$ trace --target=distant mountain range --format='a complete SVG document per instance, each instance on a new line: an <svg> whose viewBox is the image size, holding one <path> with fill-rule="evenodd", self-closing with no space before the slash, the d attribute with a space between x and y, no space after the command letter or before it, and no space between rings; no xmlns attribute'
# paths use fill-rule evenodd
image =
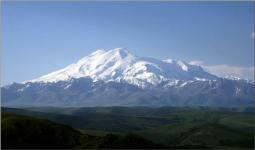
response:
<svg viewBox="0 0 255 150"><path fill-rule="evenodd" d="M19 107L26 106L53 106L68 107L72 106L76 107L97 106L149 106L153 107L166 106L222 106L227 107L245 105L251 105L255 104L255 83L249 81L237 78L226 79L218 77L207 72L200 66L189 64L183 61L169 60L159 60L151 58L139 57L132 54L125 49L118 48L107 51L103 50L98 50L74 63L62 69L32 80L21 83L15 83L1 87L2 97L2 105L7 106L15 106Z"/></svg>

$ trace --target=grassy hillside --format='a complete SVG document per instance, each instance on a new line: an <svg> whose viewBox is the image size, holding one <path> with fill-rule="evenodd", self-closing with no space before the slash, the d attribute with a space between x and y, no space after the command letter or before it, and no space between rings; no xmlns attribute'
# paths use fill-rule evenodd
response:
<svg viewBox="0 0 255 150"><path fill-rule="evenodd" d="M141 137L133 134L125 134L121 135L111 134L107 134L104 136L95 136L87 134L83 134L80 132L68 126L52 122L47 120L41 119L10 113L2 113L1 131L2 135L2 148L9 148L13 149L22 148L80 148L136 148L164 148L157 144L152 143L152 142Z"/></svg>
<svg viewBox="0 0 255 150"><path fill-rule="evenodd" d="M41 119L37 119L30 117L8 113L2 113L1 127L2 131L2 148L59 148L69 148L73 147L78 144L79 139L81 135L81 133L67 126L55 123L45 120Z"/></svg>
<svg viewBox="0 0 255 150"><path fill-rule="evenodd" d="M141 132L140 134L149 139L157 143L163 144L169 147L175 147L177 148L182 147L189 148L193 147L208 148L226 148L230 147L243 148L249 148L253 147L253 133L249 134L242 132L238 130L234 130L226 126L221 125L214 123L187 123L183 124L177 123L179 124L175 124L161 127L150 130L146 130Z"/></svg>
<svg viewBox="0 0 255 150"><path fill-rule="evenodd" d="M128 133L132 133L169 148L254 148L254 111L250 107L248 110L244 108L239 109L237 108L232 109L216 108L206 108L202 107L192 108L179 108L167 107L157 108L135 107L105 107L83 108L63 108L45 107L43 108L32 108L18 109L4 108L3 111L10 112L14 112L27 115L34 116L41 118L46 118L53 121L71 126L86 134L88 133L95 136L107 136L110 132L119 137Z"/></svg>

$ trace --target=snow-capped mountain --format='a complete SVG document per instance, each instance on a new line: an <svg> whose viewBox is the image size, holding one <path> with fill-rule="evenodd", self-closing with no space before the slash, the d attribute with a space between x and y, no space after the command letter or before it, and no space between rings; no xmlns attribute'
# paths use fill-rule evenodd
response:
<svg viewBox="0 0 255 150"><path fill-rule="evenodd" d="M183 61L177 61L169 59L161 61L156 59L140 57L135 56L126 50L119 48L108 50L109 51L102 50L98 50L87 56L81 59L77 62L66 67L62 69L43 76L37 79L32 80L28 82L50 82L65 81L74 78L89 77L96 81L100 80L108 82L110 81L125 82L142 87L149 85L157 85L163 81L176 80L216 80L217 77L206 72L199 66L191 65Z"/></svg>
<svg viewBox="0 0 255 150"><path fill-rule="evenodd" d="M220 78L205 71L201 66L192 65L183 61L167 59L168 60L159 60L151 58L139 57L132 54L124 49L118 48L110 50L98 50L70 65L62 69L43 76L37 79L26 81L22 83L14 83L1 88L1 97L2 105L7 106L19 107L28 106L47 106L68 107L72 106L76 107L99 106L190 106L221 106L225 107L245 105L255 105L255 84L247 81L235 78Z"/></svg>

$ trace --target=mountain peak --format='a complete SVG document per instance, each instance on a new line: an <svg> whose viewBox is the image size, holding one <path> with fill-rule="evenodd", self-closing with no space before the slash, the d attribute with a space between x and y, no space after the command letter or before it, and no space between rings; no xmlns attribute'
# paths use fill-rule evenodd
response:
<svg viewBox="0 0 255 150"><path fill-rule="evenodd" d="M101 54L107 52L103 49L99 49L95 51L90 54L91 55Z"/></svg>
<svg viewBox="0 0 255 150"><path fill-rule="evenodd" d="M123 51L128 52L126 48L119 47L119 48L110 49L109 51L121 52L121 51L125 52Z"/></svg>
<svg viewBox="0 0 255 150"><path fill-rule="evenodd" d="M101 80L106 82L111 81L115 81L117 82L124 81L137 86L155 85L161 83L162 81L175 80L195 80L196 78L200 78L210 80L217 78L217 77L206 72L198 66L191 65L184 62L185 61L167 60L163 61L150 58L138 57L130 53L127 49L123 48L116 48L108 50L100 49L81 59L76 63L70 65L62 69L43 76L29 82L55 82L59 81L68 80L72 78L76 78L87 77L91 78L95 81Z"/></svg>
<svg viewBox="0 0 255 150"><path fill-rule="evenodd" d="M117 56L122 59L128 56L134 56L125 48L114 48L116 49L112 49L106 52L109 53L110 55L114 55Z"/></svg>

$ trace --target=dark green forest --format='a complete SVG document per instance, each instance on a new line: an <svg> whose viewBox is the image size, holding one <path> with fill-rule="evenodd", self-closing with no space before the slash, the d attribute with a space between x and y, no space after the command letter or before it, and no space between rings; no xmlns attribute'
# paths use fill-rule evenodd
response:
<svg viewBox="0 0 255 150"><path fill-rule="evenodd" d="M14 108L3 108L2 109L2 118L1 122L2 128L2 148L95 148L113 148L120 149L127 148L136 149L140 148L181 149L193 148L214 149L254 149L254 108L213 108L199 107L195 108L185 107L181 108L171 107L152 108L144 107L102 107L80 108L60 108L50 107L24 108L20 109Z"/></svg>

